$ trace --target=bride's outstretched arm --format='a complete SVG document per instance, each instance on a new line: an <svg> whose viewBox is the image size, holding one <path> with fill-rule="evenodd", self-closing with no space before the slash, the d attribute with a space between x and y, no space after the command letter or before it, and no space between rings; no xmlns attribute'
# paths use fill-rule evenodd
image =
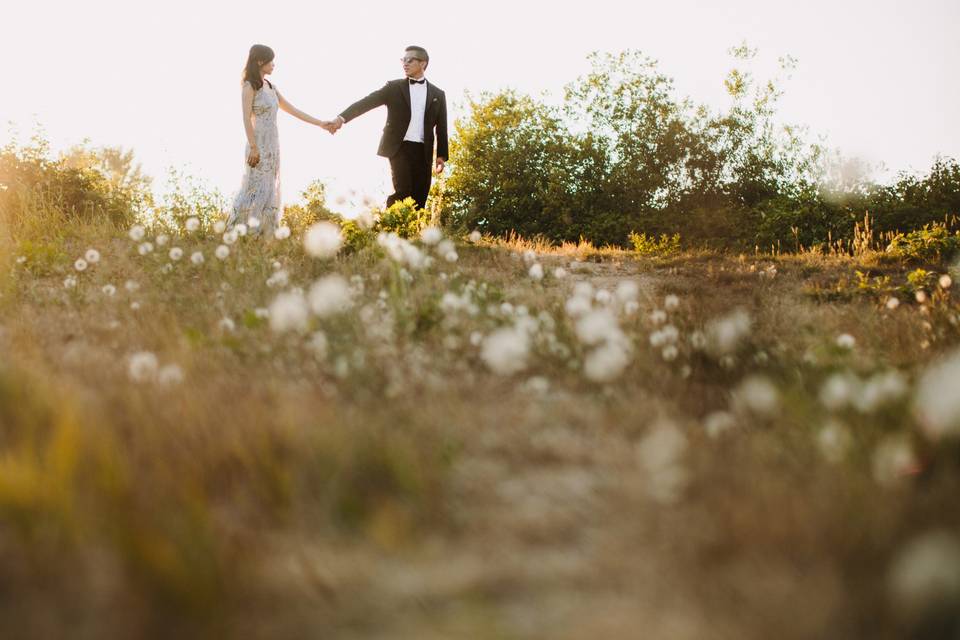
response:
<svg viewBox="0 0 960 640"><path fill-rule="evenodd" d="M313 117L306 113L298 109L289 102L277 91L277 95L280 109L305 122L323 127L327 122Z"/></svg>

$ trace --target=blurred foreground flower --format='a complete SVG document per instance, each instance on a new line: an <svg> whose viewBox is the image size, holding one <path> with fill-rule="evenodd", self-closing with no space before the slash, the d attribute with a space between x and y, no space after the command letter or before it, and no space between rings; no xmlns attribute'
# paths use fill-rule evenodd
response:
<svg viewBox="0 0 960 640"><path fill-rule="evenodd" d="M928 367L918 382L914 402L914 412L924 433L933 441L944 437L960 435L960 350L956 350Z"/></svg>
<svg viewBox="0 0 960 640"><path fill-rule="evenodd" d="M334 257L340 249L343 239L338 225L324 221L311 225L307 230L304 236L304 246L307 253L315 258L328 259Z"/></svg>

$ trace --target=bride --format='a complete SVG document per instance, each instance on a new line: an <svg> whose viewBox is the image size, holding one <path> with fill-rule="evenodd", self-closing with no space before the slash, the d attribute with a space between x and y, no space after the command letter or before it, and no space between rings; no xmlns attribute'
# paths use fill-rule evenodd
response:
<svg viewBox="0 0 960 640"><path fill-rule="evenodd" d="M288 102L271 82L265 78L275 69L273 49L264 45L256 44L251 47L243 74L242 91L243 122L247 140L246 153L246 166L240 190L236 196L227 223L229 229L243 223L251 234L274 234L279 225L282 214L279 169L279 143L276 117L278 108L308 123L325 128L331 126L331 122L317 119L301 111Z"/></svg>

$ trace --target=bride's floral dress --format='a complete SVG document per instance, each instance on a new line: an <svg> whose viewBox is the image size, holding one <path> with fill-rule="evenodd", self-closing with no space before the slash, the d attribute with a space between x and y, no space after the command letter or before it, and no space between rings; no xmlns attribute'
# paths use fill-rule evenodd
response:
<svg viewBox="0 0 960 640"><path fill-rule="evenodd" d="M229 229L240 223L247 224L249 234L257 235L261 233L271 236L279 225L282 212L281 203L279 144L277 117L279 102L275 89L265 81L262 88L255 93L253 103L254 128L255 138L260 154L260 161L254 168L246 164L241 187L234 200L232 210L227 222ZM244 159L250 155L249 143L245 151Z"/></svg>

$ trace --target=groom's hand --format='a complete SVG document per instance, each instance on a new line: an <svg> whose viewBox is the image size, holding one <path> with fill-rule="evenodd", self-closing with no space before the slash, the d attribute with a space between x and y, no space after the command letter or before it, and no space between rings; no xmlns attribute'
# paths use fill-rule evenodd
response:
<svg viewBox="0 0 960 640"><path fill-rule="evenodd" d="M445 167L445 161L443 158L437 157L436 160L434 171L438 174L442 173Z"/></svg>

